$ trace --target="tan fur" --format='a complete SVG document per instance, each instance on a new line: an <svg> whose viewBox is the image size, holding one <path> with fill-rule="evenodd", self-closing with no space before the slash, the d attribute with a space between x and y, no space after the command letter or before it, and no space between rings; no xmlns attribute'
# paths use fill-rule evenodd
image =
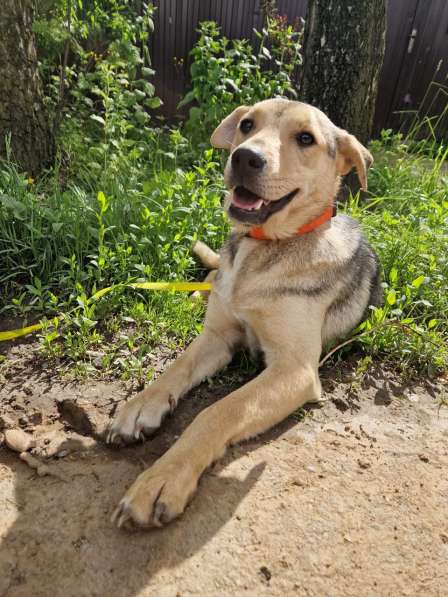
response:
<svg viewBox="0 0 448 597"><path fill-rule="evenodd" d="M369 300L367 283L362 282L346 303L341 299L347 291L352 255L360 237L355 225L342 219L320 226L318 230L301 237L294 235L297 228L320 214L335 195L339 184L339 176L356 166L362 187L366 187L366 168L372 157L354 137L334 126L324 114L308 105L284 100L269 100L250 107L238 107L212 134L212 145L232 150L239 145L255 146L267 156L268 166L252 190L273 202L297 187L299 192L285 208L271 216L263 228L274 241L258 241L245 236L248 226L235 222L233 236L222 252L218 271L209 300L203 332L162 376L123 407L111 425L110 440L133 440L159 426L165 414L172 411L187 391L229 363L236 348L242 345L264 354L266 368L258 377L203 411L178 440L150 469L141 474L123 498L114 516L119 525L133 523L142 526L159 526L181 514L195 490L200 476L211 463L222 456L227 446L264 431L307 402L319 400L321 388L317 369L323 342L347 331L359 320ZM305 149L297 145L296 134L305 130L315 136L316 144ZM237 128L240 120L252 116L257 126L245 137ZM201 247L211 266L217 265L215 258ZM231 188L231 169L229 165L224 175ZM331 314L340 301L337 316ZM228 209L232 189L225 203Z"/></svg>

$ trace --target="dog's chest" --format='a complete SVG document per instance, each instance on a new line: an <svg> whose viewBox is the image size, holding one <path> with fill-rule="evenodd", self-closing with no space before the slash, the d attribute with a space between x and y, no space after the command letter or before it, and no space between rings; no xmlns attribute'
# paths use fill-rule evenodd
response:
<svg viewBox="0 0 448 597"><path fill-rule="evenodd" d="M241 293L242 287L244 280L242 277L244 265L248 256L247 249L242 242L234 254L226 254L214 283L214 289L226 307L237 315L238 297Z"/></svg>
<svg viewBox="0 0 448 597"><path fill-rule="evenodd" d="M218 276L213 283L214 291L218 295L223 308L233 316L240 324L244 331L244 343L253 356L257 355L262 348L255 332L249 322L249 313L256 305L256 301L245 300L250 292L251 285L250 282L251 276L245 269L244 260L245 254L236 255L233 263L226 262L220 269Z"/></svg>

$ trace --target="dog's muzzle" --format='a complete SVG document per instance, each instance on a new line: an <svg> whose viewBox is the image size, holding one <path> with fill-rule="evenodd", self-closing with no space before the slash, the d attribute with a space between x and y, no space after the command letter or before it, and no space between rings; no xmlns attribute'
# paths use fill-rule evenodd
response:
<svg viewBox="0 0 448 597"><path fill-rule="evenodd" d="M268 220L270 216L284 208L294 197L300 189L296 189L276 200L268 200L261 197L254 193L249 189L243 186L237 186L231 190L231 202L228 211L230 217L242 223L253 225L259 225L264 223Z"/></svg>

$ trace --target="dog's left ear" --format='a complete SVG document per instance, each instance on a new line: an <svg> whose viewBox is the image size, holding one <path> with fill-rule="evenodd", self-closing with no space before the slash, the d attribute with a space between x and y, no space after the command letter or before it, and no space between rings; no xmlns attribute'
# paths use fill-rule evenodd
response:
<svg viewBox="0 0 448 597"><path fill-rule="evenodd" d="M210 140L212 146L216 148L229 149L231 148L233 139L239 122L244 114L248 112L250 108L246 106L240 106L233 111L230 115L225 118L215 130L212 135Z"/></svg>
<svg viewBox="0 0 448 597"><path fill-rule="evenodd" d="M362 188L365 192L367 189L367 170L373 162L373 158L369 151L356 139L356 137L341 129L339 129L337 137L337 148L336 167L338 175L345 175L355 166L358 178Z"/></svg>

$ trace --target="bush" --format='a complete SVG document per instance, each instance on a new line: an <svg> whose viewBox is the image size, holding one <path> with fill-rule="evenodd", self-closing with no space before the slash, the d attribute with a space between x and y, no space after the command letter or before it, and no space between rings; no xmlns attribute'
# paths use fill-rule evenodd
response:
<svg viewBox="0 0 448 597"><path fill-rule="evenodd" d="M188 135L198 141L207 141L210 134L223 118L239 105L250 104L276 96L292 98L297 98L293 76L294 71L302 61L300 52L302 33L294 30L292 26L288 25L284 17L268 18L266 27L260 32L253 30L259 43L256 51L247 40L229 40L221 35L215 22L202 22L199 29L199 40L191 52L192 61L191 72L192 88L180 103L179 107L194 103L189 112L189 116L185 129Z"/></svg>
<svg viewBox="0 0 448 597"><path fill-rule="evenodd" d="M161 100L155 96L155 88L151 81L154 71L151 67L147 47L149 37L153 30L153 5L142 2L141 13L134 7L111 0L95 3L79 3L61 2L44 11L45 3L40 3L40 18L35 25L41 52L45 57L41 62L41 70L46 84L47 102L50 112L54 114L60 159L64 176L71 179L83 177L85 183L103 185L105 178L115 176L118 172L138 168L139 159L151 160L158 133L151 125L150 113L161 105ZM64 16L70 26L62 27ZM62 65L55 70L56 60Z"/></svg>

